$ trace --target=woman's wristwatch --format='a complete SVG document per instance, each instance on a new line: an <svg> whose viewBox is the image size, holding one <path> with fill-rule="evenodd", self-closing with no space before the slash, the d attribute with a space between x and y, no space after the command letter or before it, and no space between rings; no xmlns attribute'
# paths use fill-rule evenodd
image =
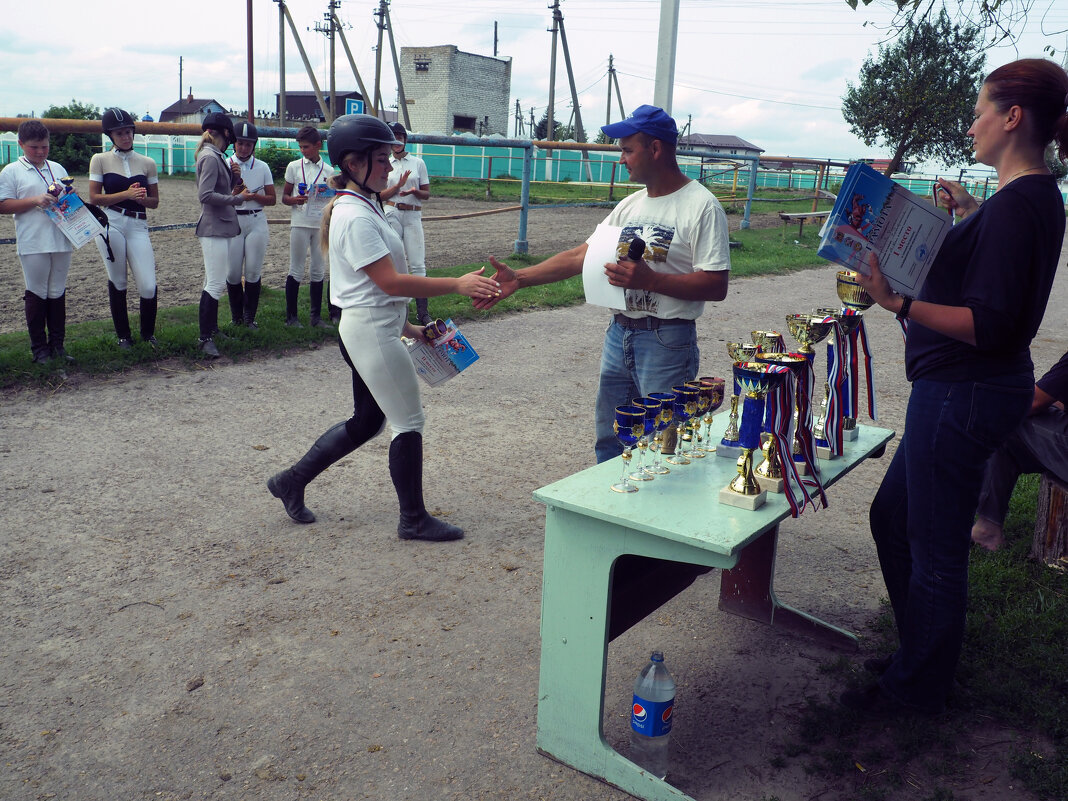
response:
<svg viewBox="0 0 1068 801"><path fill-rule="evenodd" d="M908 319L911 306L914 300L913 297L905 295L901 306L896 315L897 319L902 321Z"/></svg>

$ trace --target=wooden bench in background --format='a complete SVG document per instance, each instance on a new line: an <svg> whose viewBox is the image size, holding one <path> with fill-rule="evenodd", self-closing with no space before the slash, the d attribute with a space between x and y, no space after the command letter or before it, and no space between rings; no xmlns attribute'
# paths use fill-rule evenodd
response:
<svg viewBox="0 0 1068 801"><path fill-rule="evenodd" d="M1062 569L1068 569L1068 488L1056 478L1048 474L1043 474L1039 487L1036 514L1036 520L1031 553L1032 558L1042 561L1048 565Z"/></svg>
<svg viewBox="0 0 1068 801"><path fill-rule="evenodd" d="M799 222L798 237L800 239L805 222L810 219L816 222L821 222L829 216L830 210L817 211L798 213L779 212L780 219L782 219L784 232L787 224L794 222Z"/></svg>

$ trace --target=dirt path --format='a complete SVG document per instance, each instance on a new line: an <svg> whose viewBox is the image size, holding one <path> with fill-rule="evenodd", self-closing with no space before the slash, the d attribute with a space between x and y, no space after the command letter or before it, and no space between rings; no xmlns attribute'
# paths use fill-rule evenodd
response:
<svg viewBox="0 0 1068 801"><path fill-rule="evenodd" d="M468 530L465 541L437 546L396 540L396 499L386 471L386 442L377 439L331 468L307 492L319 523L294 526L264 487L265 478L301 455L314 438L351 408L347 370L333 347L237 364L145 372L55 393L19 391L0 398L0 502L4 511L4 557L0 562L0 753L0 797L7 799L392 799L572 799L622 801L626 795L535 753L543 512L530 492L591 463L592 404L605 312L583 306L474 323L465 330L483 358L457 380L427 392L427 498L431 509ZM605 729L611 743L624 743L631 682L653 647L663 649L679 684L674 781L696 799L854 799L860 780L848 776L829 786L805 773L799 759L772 767L809 697L823 698L833 685L818 666L836 655L811 643L717 611L718 577L714 572L613 643L609 654ZM856 631L871 618L884 594L865 514L886 461L870 461L830 492L831 507L783 525L776 588L784 601ZM779 324L785 314L835 301L831 268L792 275L735 281L726 302L710 306L699 326L703 371L727 372L723 341ZM905 395L901 336L890 314L869 313L882 426L901 429ZM984 752L983 785L970 775L945 782L969 799L1018 799L998 747ZM1061 277L1034 358L1042 370L1068 348L1068 279Z"/></svg>

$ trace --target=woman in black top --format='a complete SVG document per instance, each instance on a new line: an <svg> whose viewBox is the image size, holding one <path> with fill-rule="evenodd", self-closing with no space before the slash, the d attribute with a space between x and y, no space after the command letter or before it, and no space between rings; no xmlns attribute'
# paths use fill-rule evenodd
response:
<svg viewBox="0 0 1068 801"><path fill-rule="evenodd" d="M1056 269L1065 229L1064 201L1043 157L1048 143L1055 139L1062 159L1068 154L1068 73L1045 59L1023 59L999 68L988 76L979 94L970 130L976 160L996 168L999 190L980 206L956 183L939 180L940 203L962 218L949 232L917 298L894 295L875 263L869 276L859 280L879 305L907 321L906 376L912 384L903 437L870 509L870 525L899 634L899 649L888 661L870 660L866 667L881 674L877 683L842 695L842 703L859 710L906 707L935 714L944 708L962 645L965 623L970 535L986 460L1020 423L1030 407L1034 378L1029 346L1041 322Z"/></svg>

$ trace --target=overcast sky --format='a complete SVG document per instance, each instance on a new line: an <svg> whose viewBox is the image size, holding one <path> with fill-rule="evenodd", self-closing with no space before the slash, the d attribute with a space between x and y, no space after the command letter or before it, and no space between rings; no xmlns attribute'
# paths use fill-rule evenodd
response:
<svg viewBox="0 0 1068 801"><path fill-rule="evenodd" d="M673 114L682 127L691 116L694 133L737 135L764 148L767 154L841 159L890 155L884 149L868 148L849 132L839 109L848 81L856 82L863 59L886 38L887 4L852 10L841 0L681 0ZM119 105L141 117L146 111L154 117L179 97L179 57L184 63L181 90L239 110L246 108L246 3L242 0L189 0L112 4L91 11L83 0L55 0L42 4L23 2L6 7L0 37L0 117L35 112L75 100L99 106ZM528 118L532 106L540 119L548 101L551 13L548 0L392 0L390 10L397 47L453 44L465 52L493 56L494 21L498 23L498 55L513 59L511 112L517 99ZM561 6L585 127L593 132L606 121L608 57L613 55L625 109L652 101L660 0L561 0ZM988 69L1022 56L1041 56L1044 45L1056 47L1060 61L1068 43L1068 1L1037 0L1016 49L1001 46L988 55ZM255 108L274 108L278 87L278 5L270 0L253 0ZM378 0L342 0L338 11L364 83L373 91ZM310 29L322 22L327 0L289 0L288 5L323 90L329 87L327 37ZM312 89L290 33L286 35L287 90ZM556 118L567 123L572 110L562 52L557 65ZM339 91L357 88L339 42L337 84ZM397 97L386 41L383 65L383 94L392 105ZM613 120L619 115L613 98Z"/></svg>

